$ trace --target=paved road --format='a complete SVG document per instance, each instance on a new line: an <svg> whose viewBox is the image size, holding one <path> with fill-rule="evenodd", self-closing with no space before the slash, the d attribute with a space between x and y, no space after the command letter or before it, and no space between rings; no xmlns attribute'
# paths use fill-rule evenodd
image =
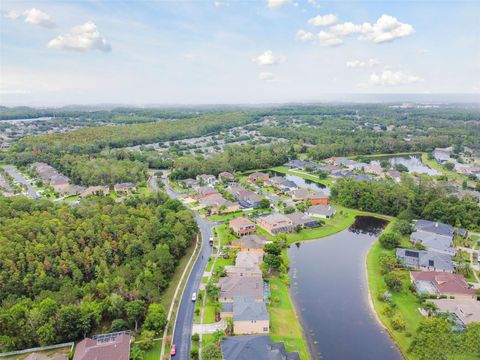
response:
<svg viewBox="0 0 480 360"><path fill-rule="evenodd" d="M207 265L209 259L212 254L212 248L209 244L208 240L212 235L212 228L218 224L204 219L195 213L195 219L201 233L202 242L199 255L193 266L192 271L187 281L177 315L175 327L175 331L173 335L173 343L177 345L177 350L175 360L190 360L191 339L195 304L191 299L193 292L198 292L202 277ZM167 173L161 178L165 184L165 189L168 195L173 198L178 198L179 194L170 188L166 179ZM152 189L156 189L156 177L153 175L149 182Z"/></svg>
<svg viewBox="0 0 480 360"><path fill-rule="evenodd" d="M14 166L3 166L4 170L12 177L13 177L15 181L26 186L28 195L34 199L40 198L40 196L31 185L22 175L18 173L16 167Z"/></svg>

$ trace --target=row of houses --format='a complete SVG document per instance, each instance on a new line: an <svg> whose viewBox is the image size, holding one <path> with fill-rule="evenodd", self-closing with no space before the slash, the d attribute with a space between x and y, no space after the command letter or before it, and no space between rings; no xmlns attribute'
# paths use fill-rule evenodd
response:
<svg viewBox="0 0 480 360"><path fill-rule="evenodd" d="M456 158L453 157L453 147L447 147L445 148L435 148L432 154L436 161L441 164L444 164L448 162L454 164L454 169L457 173L465 175L474 175L478 178L480 178L480 167L473 164L466 164L458 162Z"/></svg>

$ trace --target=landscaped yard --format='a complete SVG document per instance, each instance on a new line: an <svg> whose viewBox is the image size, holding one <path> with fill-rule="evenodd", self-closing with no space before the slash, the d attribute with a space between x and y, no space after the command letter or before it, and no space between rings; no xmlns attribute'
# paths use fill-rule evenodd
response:
<svg viewBox="0 0 480 360"><path fill-rule="evenodd" d="M223 246L230 245L233 240L237 239L230 231L229 226L225 224L221 224L223 225L218 225L215 229L217 235L220 239L220 243L222 247Z"/></svg>
<svg viewBox="0 0 480 360"><path fill-rule="evenodd" d="M153 345L151 349L145 352L143 359L144 360L159 360L160 358L160 354L161 350L162 342L161 340L155 340Z"/></svg>
<svg viewBox="0 0 480 360"><path fill-rule="evenodd" d="M273 342L277 342L284 341L287 351L298 351L300 355L301 359L309 359L307 344L305 339L291 298L289 294L289 287L281 280L277 278L270 278L271 296L271 303L268 307L270 315L270 334Z"/></svg>

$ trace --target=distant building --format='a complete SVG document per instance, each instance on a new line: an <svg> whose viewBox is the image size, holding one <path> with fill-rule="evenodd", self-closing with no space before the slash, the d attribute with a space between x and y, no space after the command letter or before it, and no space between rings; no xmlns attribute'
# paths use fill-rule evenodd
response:
<svg viewBox="0 0 480 360"><path fill-rule="evenodd" d="M134 184L131 182L126 182L128 183L123 183L115 184L114 187L114 191L117 193L122 193L127 195L131 193L136 191L136 189L135 184Z"/></svg>
<svg viewBox="0 0 480 360"><path fill-rule="evenodd" d="M378 175L382 175L383 171L382 167L378 164L370 164L364 167L364 171L367 173Z"/></svg>
<svg viewBox="0 0 480 360"><path fill-rule="evenodd" d="M131 336L126 332L121 332L119 333L115 333L98 335L93 338L87 338L79 342L76 347L73 360L129 360L130 356L130 346Z"/></svg>
<svg viewBox="0 0 480 360"><path fill-rule="evenodd" d="M448 147L446 148L435 148L433 152L433 156L439 163L452 162L451 154L453 150L453 147Z"/></svg>
<svg viewBox="0 0 480 360"><path fill-rule="evenodd" d="M95 195L108 195L110 191L109 187L107 186L91 186L83 190L79 195L79 197L83 198L88 196Z"/></svg>
<svg viewBox="0 0 480 360"><path fill-rule="evenodd" d="M200 184L201 185L213 185L217 183L217 180L215 176L214 175L206 174L201 174L203 175L198 175L197 174L196 179Z"/></svg>
<svg viewBox="0 0 480 360"><path fill-rule="evenodd" d="M226 172L221 172L219 175L219 180L223 181L224 182L233 182L235 181L235 177L232 173Z"/></svg>
<svg viewBox="0 0 480 360"><path fill-rule="evenodd" d="M270 185L281 191L291 191L297 189L298 189L298 185L294 182L283 177L277 176L275 176L268 181Z"/></svg>
<svg viewBox="0 0 480 360"><path fill-rule="evenodd" d="M287 352L283 343L272 343L269 336L270 335L250 335L242 336L224 337L222 341L222 355L224 360L300 360L299 354L296 352Z"/></svg>
<svg viewBox="0 0 480 360"><path fill-rule="evenodd" d="M196 189L197 194L197 198L200 198L209 196L214 195L218 195L220 194L215 188L207 186L201 186Z"/></svg>
<svg viewBox="0 0 480 360"><path fill-rule="evenodd" d="M250 174L247 179L247 182L252 183L256 182L260 180L264 181L268 181L269 180L269 176L267 173L259 172L255 172L251 174Z"/></svg>

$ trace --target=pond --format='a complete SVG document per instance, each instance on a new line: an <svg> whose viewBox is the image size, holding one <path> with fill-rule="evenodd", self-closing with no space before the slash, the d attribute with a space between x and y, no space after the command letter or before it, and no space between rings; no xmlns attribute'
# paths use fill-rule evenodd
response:
<svg viewBox="0 0 480 360"><path fill-rule="evenodd" d="M412 155L410 156L401 156L387 157L384 159L388 160L391 165L394 166L398 164L401 164L407 167L410 173L415 173L431 175L431 176L435 175L439 175L440 173L424 164L419 156Z"/></svg>
<svg viewBox="0 0 480 360"><path fill-rule="evenodd" d="M327 195L330 195L330 188L324 184L318 183L308 179L305 179L299 176L272 171L271 174L273 176L279 176L284 177L289 180L295 182L298 186L302 188L306 188L315 191L320 191Z"/></svg>
<svg viewBox="0 0 480 360"><path fill-rule="evenodd" d="M351 228L331 236L294 245L289 248L291 291L297 310L305 330L313 359L356 359L375 360L386 359L393 360L402 359L402 356L383 327L379 324L369 302L365 263L367 252L386 224L386 221L370 217L358 217Z"/></svg>

